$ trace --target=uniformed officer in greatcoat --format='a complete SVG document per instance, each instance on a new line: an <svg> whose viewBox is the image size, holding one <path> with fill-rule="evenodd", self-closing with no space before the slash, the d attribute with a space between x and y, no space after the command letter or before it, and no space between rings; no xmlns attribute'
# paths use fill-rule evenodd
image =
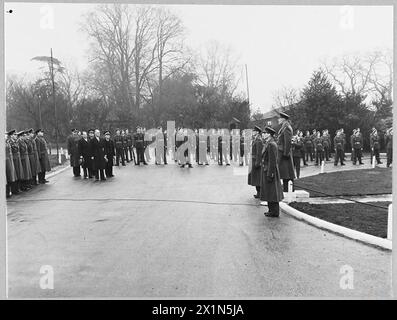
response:
<svg viewBox="0 0 397 320"><path fill-rule="evenodd" d="M292 184L295 177L293 162L292 147L291 143L293 134L293 130L289 121L289 115L283 112L280 112L279 124L281 124L281 128L279 129L277 143L279 156L278 161L280 176L283 181L283 188L284 192L288 192L288 182L292 180Z"/></svg>
<svg viewBox="0 0 397 320"><path fill-rule="evenodd" d="M11 148L10 136L15 132L15 130L11 130L11 131L5 133L5 157L6 179L6 198L10 197L12 193L12 188L13 184L17 182L17 176L13 160L13 156Z"/></svg>
<svg viewBox="0 0 397 320"><path fill-rule="evenodd" d="M255 187L257 192L254 196L254 198L260 198L261 178L261 158L262 154L263 142L261 136L262 131L260 127L256 126L253 129L253 138L251 156L251 162L248 175L248 184Z"/></svg>
<svg viewBox="0 0 397 320"><path fill-rule="evenodd" d="M265 127L264 132L263 130L264 146L261 155L261 168L260 201L266 201L268 205L269 211L265 212L265 216L272 217L279 217L279 202L283 200L283 191L280 180L280 175L278 165L278 146L274 139L275 131L272 127Z"/></svg>
<svg viewBox="0 0 397 320"><path fill-rule="evenodd" d="M344 164L343 155L343 144L344 146L342 135L341 137L341 132L339 129L336 133L336 135L334 138L334 148L335 152L334 165L337 166L339 160L342 166L346 164Z"/></svg>
<svg viewBox="0 0 397 320"><path fill-rule="evenodd" d="M51 168L47 149L48 151L47 143L44 137L44 133L42 129L37 129L35 133L36 133L36 139L35 139L37 147L41 169L41 171L38 176L39 182L40 183L45 184L43 183L48 183L49 181L45 179L45 173L51 171Z"/></svg>

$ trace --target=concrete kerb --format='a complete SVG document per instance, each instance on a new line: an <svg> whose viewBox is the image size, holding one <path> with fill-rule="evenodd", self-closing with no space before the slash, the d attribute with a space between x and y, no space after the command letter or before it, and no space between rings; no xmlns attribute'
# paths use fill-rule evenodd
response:
<svg viewBox="0 0 397 320"><path fill-rule="evenodd" d="M59 174L65 171L70 168L70 165L66 165L65 167L62 167L58 169L53 172L51 172L45 176L47 177L45 178L51 178L58 174Z"/></svg>
<svg viewBox="0 0 397 320"><path fill-rule="evenodd" d="M378 237L362 232L358 231L345 227L320 219L309 215L294 208L290 206L285 202L280 202L280 209L285 213L290 215L297 219L324 230L326 230L336 234L341 235L354 240L362 242L366 244L382 248L388 250L392 250L392 240L382 238Z"/></svg>
<svg viewBox="0 0 397 320"><path fill-rule="evenodd" d="M378 237L361 232L348 228L334 224L318 218L309 215L289 206L286 202L280 202L280 209L285 213L290 215L299 220L303 220L305 222L314 226L346 237L355 240L371 245L379 247L388 250L392 250L392 241L390 240Z"/></svg>

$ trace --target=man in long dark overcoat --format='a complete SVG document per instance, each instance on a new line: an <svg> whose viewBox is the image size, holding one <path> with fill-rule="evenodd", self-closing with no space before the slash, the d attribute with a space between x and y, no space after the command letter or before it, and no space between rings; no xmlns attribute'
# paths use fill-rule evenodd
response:
<svg viewBox="0 0 397 320"><path fill-rule="evenodd" d="M282 125L278 133L278 138L277 142L279 155L278 162L280 174L280 177L283 181L283 188L284 192L288 192L288 181L293 181L295 178L293 163L292 145L291 142L292 142L293 130L289 121L289 115L281 111L280 114L279 123Z"/></svg>
<svg viewBox="0 0 397 320"><path fill-rule="evenodd" d="M261 177L260 200L263 201L267 201L269 210L265 215L271 217L279 217L279 202L284 198L280 180L280 175L278 165L278 150L277 145L274 139L275 130L270 127L266 127L264 130L264 136L265 142L261 157Z"/></svg>
<svg viewBox="0 0 397 320"><path fill-rule="evenodd" d="M80 158L81 166L83 169L84 179L92 178L92 166L91 153L89 139L87 133L88 132L83 131L82 133L82 137L79 141L78 145Z"/></svg>
<svg viewBox="0 0 397 320"><path fill-rule="evenodd" d="M45 173L51 171L51 167L48 155L48 152L47 143L44 137L44 133L43 130L39 129L35 131L36 135L36 136L35 140L37 148L39 159L41 171L38 175L38 177L39 183L43 184L49 182L49 181L45 179Z"/></svg>
<svg viewBox="0 0 397 320"><path fill-rule="evenodd" d="M81 176L80 171L80 160L79 145L79 141L81 138L78 134L78 130L76 129L72 129L72 133L67 139L67 146L68 152L70 159L70 166L73 167L73 173L74 177L79 177Z"/></svg>
<svg viewBox="0 0 397 320"><path fill-rule="evenodd" d="M254 197L259 199L260 193L261 163L261 158L263 143L261 137L261 128L255 126L253 130L254 139L252 143L251 162L250 170L248 176L248 185L255 186L257 193Z"/></svg>
<svg viewBox="0 0 397 320"><path fill-rule="evenodd" d="M104 181L106 180L104 172L106 165L104 145L104 141L103 140L100 136L100 132L97 128L94 133L94 138L90 140L91 157L92 161L93 170L96 181L100 181L98 180Z"/></svg>

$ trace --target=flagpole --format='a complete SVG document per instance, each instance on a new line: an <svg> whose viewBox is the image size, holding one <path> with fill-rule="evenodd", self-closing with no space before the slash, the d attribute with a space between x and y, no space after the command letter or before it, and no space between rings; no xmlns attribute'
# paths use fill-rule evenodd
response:
<svg viewBox="0 0 397 320"><path fill-rule="evenodd" d="M57 154L57 158L59 158L59 154L58 135L58 126L57 111L55 94L55 90L54 73L53 58L52 47L51 49L51 70L52 88L53 102L54 106L55 122L55 132L56 144Z"/></svg>
<svg viewBox="0 0 397 320"><path fill-rule="evenodd" d="M245 64L246 78L247 92L248 104L250 103L249 90L248 77L248 73L247 64Z"/></svg>

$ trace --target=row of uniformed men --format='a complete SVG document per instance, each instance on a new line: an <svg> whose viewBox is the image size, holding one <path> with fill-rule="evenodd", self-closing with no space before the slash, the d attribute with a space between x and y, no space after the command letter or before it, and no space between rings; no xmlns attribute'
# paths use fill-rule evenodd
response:
<svg viewBox="0 0 397 320"><path fill-rule="evenodd" d="M16 129L5 133L5 137L6 185L6 196L8 199L11 195L15 195L28 190L34 186L39 184L43 184L48 182L45 178L45 173L51 170L47 149L47 143L45 139L43 130L39 129L35 131L32 129L16 132Z"/></svg>
<svg viewBox="0 0 397 320"><path fill-rule="evenodd" d="M76 129L72 129L72 133L67 139L67 148L70 159L70 164L73 169L73 173L75 177L81 177L81 169L83 169L84 179L88 179L95 178L96 181L104 181L108 178L113 177L113 165L119 166L121 161L122 167L133 160L138 166L141 162L146 165L144 154L144 133L140 127L137 131L133 136L129 133L128 129L124 130L117 129L114 137L112 139L110 131L105 131L102 137L99 129L92 129L80 132ZM137 158L132 147L135 146L137 153Z"/></svg>

